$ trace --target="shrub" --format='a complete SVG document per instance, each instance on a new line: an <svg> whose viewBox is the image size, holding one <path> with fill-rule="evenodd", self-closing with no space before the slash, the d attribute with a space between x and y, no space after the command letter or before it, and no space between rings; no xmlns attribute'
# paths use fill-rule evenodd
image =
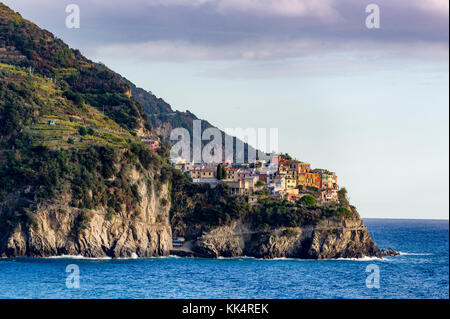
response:
<svg viewBox="0 0 450 319"><path fill-rule="evenodd" d="M282 236L284 236L290 238L295 237L298 233L292 229L287 229L283 231Z"/></svg>
<svg viewBox="0 0 450 319"><path fill-rule="evenodd" d="M88 228L89 223L91 220L91 219L88 214L84 209L79 215L75 218L72 230L74 235L77 237L86 229Z"/></svg>
<svg viewBox="0 0 450 319"><path fill-rule="evenodd" d="M344 207L339 207L336 211L336 215L343 218L347 218L351 217L351 212L348 208Z"/></svg>
<svg viewBox="0 0 450 319"><path fill-rule="evenodd" d="M76 93L70 90L68 90L63 93L63 96L72 101L73 101L76 106L82 106L84 101L84 100L80 93Z"/></svg>
<svg viewBox="0 0 450 319"><path fill-rule="evenodd" d="M78 130L78 131L81 136L83 136L87 135L88 131L87 133L86 127L85 129L83 126L80 126Z"/></svg>
<svg viewBox="0 0 450 319"><path fill-rule="evenodd" d="M338 192L338 198L341 205L347 206L349 205L349 201L347 197L347 191L345 187L342 187Z"/></svg>
<svg viewBox="0 0 450 319"><path fill-rule="evenodd" d="M310 207L316 205L316 201L314 197L310 195L305 195L299 200L300 204L303 204Z"/></svg>

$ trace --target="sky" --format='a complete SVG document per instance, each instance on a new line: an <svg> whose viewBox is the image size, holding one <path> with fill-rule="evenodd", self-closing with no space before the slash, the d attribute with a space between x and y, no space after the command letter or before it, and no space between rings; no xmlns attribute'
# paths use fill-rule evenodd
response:
<svg viewBox="0 0 450 319"><path fill-rule="evenodd" d="M175 110L188 110L221 128L278 128L279 150L319 168L327 168L338 173L338 183L349 191L350 199L364 218L430 218L449 219L449 0L129 0L1 0L6 4L40 26L49 30L94 61L102 62L139 86L166 100ZM80 29L66 28L66 6L73 3L80 7ZM366 6L371 3L378 5L380 12L380 28L366 28Z"/></svg>

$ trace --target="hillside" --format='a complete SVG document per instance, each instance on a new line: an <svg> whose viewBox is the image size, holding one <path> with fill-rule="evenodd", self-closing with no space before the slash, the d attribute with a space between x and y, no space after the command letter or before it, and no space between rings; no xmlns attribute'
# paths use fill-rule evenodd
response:
<svg viewBox="0 0 450 319"><path fill-rule="evenodd" d="M172 144L175 142L170 140L170 134L173 129L181 127L187 129L191 135L192 138L193 134L193 120L201 120L202 131L208 128L217 128L206 120L199 118L188 110L184 112L178 111L174 111L171 106L161 98L156 97L153 93L144 90L144 89L136 87L133 83L127 81L131 87L131 90L133 98L142 105L151 125L152 129L160 135L167 143ZM243 142L244 148L244 158L246 162L249 149L254 151L254 148ZM222 135L222 143L224 147L226 133L219 129ZM234 160L239 152L234 145ZM207 144L210 141L202 141L203 145ZM233 141L236 145L236 137L233 137Z"/></svg>
<svg viewBox="0 0 450 319"><path fill-rule="evenodd" d="M134 253L143 256L167 255L171 247L171 230L169 222L170 198L167 178L164 172L171 169L166 163L164 146L155 153L139 141L141 136L156 138L140 105L130 97L129 86L122 81L121 77L103 66L91 62L48 32L40 29L4 6L0 5L0 247L0 255L9 256L21 255L44 256L64 254L127 257Z"/></svg>

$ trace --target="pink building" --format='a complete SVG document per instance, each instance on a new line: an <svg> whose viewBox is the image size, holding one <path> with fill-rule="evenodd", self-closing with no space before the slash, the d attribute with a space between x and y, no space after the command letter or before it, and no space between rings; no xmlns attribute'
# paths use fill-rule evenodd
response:
<svg viewBox="0 0 450 319"><path fill-rule="evenodd" d="M253 176L253 172L250 170L239 170L238 173L238 179L239 181L243 181L246 178Z"/></svg>

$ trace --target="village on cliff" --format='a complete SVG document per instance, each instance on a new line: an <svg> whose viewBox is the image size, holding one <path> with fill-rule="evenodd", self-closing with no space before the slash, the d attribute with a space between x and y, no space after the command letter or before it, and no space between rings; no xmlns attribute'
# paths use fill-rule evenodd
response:
<svg viewBox="0 0 450 319"><path fill-rule="evenodd" d="M265 193L274 197L291 201L295 201L312 192L319 195L319 201L323 203L332 203L338 201L338 192L339 188L336 174L325 169L311 169L311 164L292 159L288 154L268 154L265 160L256 160L250 163L246 163L238 164L230 162L214 163L210 164L189 162L180 158L172 159L171 162L174 167L189 175L194 183L206 183L213 187L217 186L221 182L229 187L231 195L248 195L251 202L253 195Z"/></svg>

